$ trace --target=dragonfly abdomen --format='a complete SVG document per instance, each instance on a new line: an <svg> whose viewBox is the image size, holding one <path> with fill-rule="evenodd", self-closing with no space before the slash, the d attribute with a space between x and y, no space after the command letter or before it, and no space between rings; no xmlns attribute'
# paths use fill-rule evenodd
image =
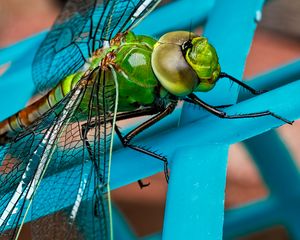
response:
<svg viewBox="0 0 300 240"><path fill-rule="evenodd" d="M60 101L74 88L77 83L81 78L83 74L82 72L78 72L78 73L70 75L62 81L55 87L44 96L24 109L20 111L8 118L1 122L0 123L0 145L6 143L10 138L14 136L25 128L29 126L34 122L41 116L54 106Z"/></svg>

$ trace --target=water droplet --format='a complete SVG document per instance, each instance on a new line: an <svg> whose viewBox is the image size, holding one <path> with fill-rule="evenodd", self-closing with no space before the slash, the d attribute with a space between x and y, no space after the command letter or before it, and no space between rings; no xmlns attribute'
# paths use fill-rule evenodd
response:
<svg viewBox="0 0 300 240"><path fill-rule="evenodd" d="M261 10L257 10L255 14L255 21L256 23L260 22L262 18L262 14Z"/></svg>

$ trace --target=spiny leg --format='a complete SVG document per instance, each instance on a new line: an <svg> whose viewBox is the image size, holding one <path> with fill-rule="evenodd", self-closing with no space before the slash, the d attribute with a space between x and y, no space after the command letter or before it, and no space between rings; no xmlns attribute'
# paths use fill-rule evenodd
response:
<svg viewBox="0 0 300 240"><path fill-rule="evenodd" d="M89 131L90 131L91 127L87 124L82 124L81 127L81 136L83 143L86 147L86 148L88 151L89 156L92 161L94 162L93 160L95 159L93 155L93 151L91 145L88 140L87 136Z"/></svg>
<svg viewBox="0 0 300 240"><path fill-rule="evenodd" d="M148 187L150 184L150 182L146 183L144 183L141 179L137 181L139 185L139 186L141 189L145 187Z"/></svg>
<svg viewBox="0 0 300 240"><path fill-rule="evenodd" d="M164 172L167 183L169 179L168 170L168 163L167 158L149 150L139 146L134 145L126 141L125 138L127 136L123 137L122 134L117 126L115 126L115 130L121 142L124 147L128 147L134 150L150 156L155 158L164 162ZM140 184L139 180L138 182L139 186ZM141 125L144 124L143 122Z"/></svg>
<svg viewBox="0 0 300 240"><path fill-rule="evenodd" d="M90 159L93 163L94 164L96 164L95 158L93 152L90 142L88 140L87 136L90 129L92 129L88 123L86 123L81 125L81 138L88 152ZM98 218L99 216L99 210L98 201L95 201L94 204L94 216ZM96 200L98 198L97 194L96 196ZM96 172L98 172L97 170Z"/></svg>
<svg viewBox="0 0 300 240"><path fill-rule="evenodd" d="M200 99L194 94L193 93L188 95L188 96L194 103L194 104L198 105L202 107L211 113L221 118L232 119L248 118L252 118L266 116L272 116L286 123L291 124L294 122L292 121L290 121L270 111L263 111L254 113L238 114L232 115L228 115L227 113L220 110L206 103Z"/></svg>
<svg viewBox="0 0 300 240"><path fill-rule="evenodd" d="M130 143L132 139L146 129L150 127L164 118L173 112L177 104L177 101L176 103L172 103L168 105L165 109L161 110L158 114L154 116L138 126L123 137L122 134L117 126L116 125L115 130L120 140L124 147L128 147L132 149L156 158L164 162L164 171L167 182L169 180L168 169L168 163L167 158L149 150L143 148Z"/></svg>
<svg viewBox="0 0 300 240"><path fill-rule="evenodd" d="M223 78L227 78L236 83L242 87L246 89L252 93L252 94L257 95L267 92L267 90L257 90L249 86L243 82L226 73L222 72L221 72L219 76L219 79Z"/></svg>
<svg viewBox="0 0 300 240"><path fill-rule="evenodd" d="M214 108L226 108L234 105L232 104L226 104L222 105L212 106ZM190 103L195 105L195 102L189 98L184 98L183 100L186 102Z"/></svg>
<svg viewBox="0 0 300 240"><path fill-rule="evenodd" d="M127 144L136 136L143 131L150 127L164 118L173 112L177 104L177 102L171 102L166 108L162 110L156 115L146 121L138 126L134 129L124 136L124 143Z"/></svg>
<svg viewBox="0 0 300 240"><path fill-rule="evenodd" d="M131 118L143 116L156 114L158 111L152 107L147 107L147 108L135 110L135 111L120 113L118 113L116 119L117 121L124 120ZM93 122L85 123L81 125L81 137L83 141L84 145L85 144L88 151L89 156L92 161L94 160L93 151L91 146L87 138L88 132L98 124L103 124L103 121L99 123L96 123L94 120ZM113 119L110 119L106 120L112 122Z"/></svg>
<svg viewBox="0 0 300 240"><path fill-rule="evenodd" d="M146 107L142 109L138 109L130 112L122 112L117 114L116 119L117 121L124 120L132 118L144 116L157 114L160 110L154 107ZM93 155L92 148L89 142L86 137L89 130L95 127L97 123L94 121L92 122L83 124L82 127L82 139L87 148L91 160L93 160ZM139 183L140 188L146 187L150 185L150 183L143 183L142 180L138 180L138 185ZM120 132L120 134L117 133L118 136L122 136ZM107 121L112 121L112 119L108 119ZM101 125L104 122L100 122ZM119 129L115 130L119 131Z"/></svg>

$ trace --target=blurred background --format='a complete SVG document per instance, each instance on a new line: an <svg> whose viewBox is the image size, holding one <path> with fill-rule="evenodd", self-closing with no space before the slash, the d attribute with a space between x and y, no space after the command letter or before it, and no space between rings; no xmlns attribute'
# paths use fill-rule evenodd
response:
<svg viewBox="0 0 300 240"><path fill-rule="evenodd" d="M247 62L244 77L249 78L296 59L300 59L300 0L272 0L267 3L264 10L262 20L258 26ZM167 189L164 175L160 173L143 181L152 183L149 187L140 189L136 183L114 190L112 194L113 200L124 215L136 233L141 237L161 230L163 222L165 197ZM0 48L4 48L23 39L50 27L58 13L64 1L20 0L11 0L9 1L0 1ZM257 169L250 156L240 143L230 147L226 193L226 208L236 207L248 202L264 198L268 193L268 189L264 184ZM299 165L300 161L300 122L296 121L293 126L283 126L279 130L281 136ZM292 239L284 227L279 225L238 239L250 240L259 239L281 240ZM0 66L0 78L5 70L6 66Z"/></svg>

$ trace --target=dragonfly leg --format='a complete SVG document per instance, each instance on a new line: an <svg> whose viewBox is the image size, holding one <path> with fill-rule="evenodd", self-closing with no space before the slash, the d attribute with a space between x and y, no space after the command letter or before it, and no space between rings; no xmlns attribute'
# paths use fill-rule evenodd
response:
<svg viewBox="0 0 300 240"><path fill-rule="evenodd" d="M150 182L146 183L144 183L141 179L137 181L139 185L139 186L141 189L145 187L148 187L150 184Z"/></svg>
<svg viewBox="0 0 300 240"><path fill-rule="evenodd" d="M215 108L226 108L234 105L232 104L226 104L222 105L212 106Z"/></svg>
<svg viewBox="0 0 300 240"><path fill-rule="evenodd" d="M154 116L138 126L134 129L124 136L123 141L124 139L124 144L127 146L133 138L139 134L143 131L152 126L173 112L177 104L177 101L176 103L172 103L168 105L165 109L161 110L158 114Z"/></svg>
<svg viewBox="0 0 300 240"><path fill-rule="evenodd" d="M128 112L122 112L117 114L117 121L137 117L143 116L156 114L158 111L156 108L152 107L145 107L147 108L139 109L134 111ZM93 153L93 150L90 143L87 138L88 133L90 129L94 128L97 124L100 124L94 121L93 122L85 123L81 125L81 138L87 149L90 158L96 165L95 157ZM141 182L142 184L139 183L140 188L148 186L150 184L145 184ZM108 119L107 121L112 121L112 119ZM103 177L101 176L97 176L101 179ZM95 165L96 169L97 168L99 166ZM101 125L104 122L100 122Z"/></svg>
<svg viewBox="0 0 300 240"><path fill-rule="evenodd" d="M89 124L84 123L86 124L81 125L81 138L83 142L84 146L85 145L89 155L90 159L94 165L94 166L97 170L95 171L99 180L102 181L103 181L103 177L100 173L98 164L95 157L93 149L87 137L88 133L91 128L90 126L89 128Z"/></svg>
<svg viewBox="0 0 300 240"><path fill-rule="evenodd" d="M135 145L125 141L125 137L122 136L122 134L117 126L115 126L115 130L121 142L124 147L128 147L132 149L155 158L164 162L164 172L167 183L169 179L168 166L168 162L167 158L161 155L143 147ZM144 124L143 122L141 125Z"/></svg>
<svg viewBox="0 0 300 240"><path fill-rule="evenodd" d="M234 105L232 104L226 104L222 105L213 106L211 107L218 108L226 108ZM188 98L186 98L182 99L186 102L193 104L195 104L193 100L192 102L192 100ZM197 106L199 106L198 104Z"/></svg>
<svg viewBox="0 0 300 240"><path fill-rule="evenodd" d="M266 116L272 116L286 123L291 124L294 122L289 120L288 120L268 110L254 113L238 114L232 115L228 115L227 113L220 110L206 103L200 99L194 94L193 93L188 95L188 96L194 103L195 104L201 106L209 112L221 118L231 119L250 118Z"/></svg>
<svg viewBox="0 0 300 240"><path fill-rule="evenodd" d="M236 83L242 87L246 89L252 93L253 95L257 95L267 92L267 90L257 90L249 86L243 82L226 73L222 72L221 72L219 76L219 80L221 78L227 78Z"/></svg>
<svg viewBox="0 0 300 240"><path fill-rule="evenodd" d="M92 161L94 159L93 152L92 148L87 138L88 131L90 130L90 129L87 124L83 124L82 126L81 124L81 138L84 144L85 144L88 151L88 153Z"/></svg>
<svg viewBox="0 0 300 240"><path fill-rule="evenodd" d="M177 101L176 103L172 103L168 105L165 109L161 110L158 114L154 116L138 126L123 137L122 134L117 126L116 125L115 130L120 140L124 147L128 147L132 149L148 155L158 159L164 162L164 171L167 182L169 178L168 169L168 163L167 158L147 149L144 148L130 143L132 139L146 129L150 127L164 118L173 112L177 104Z"/></svg>

